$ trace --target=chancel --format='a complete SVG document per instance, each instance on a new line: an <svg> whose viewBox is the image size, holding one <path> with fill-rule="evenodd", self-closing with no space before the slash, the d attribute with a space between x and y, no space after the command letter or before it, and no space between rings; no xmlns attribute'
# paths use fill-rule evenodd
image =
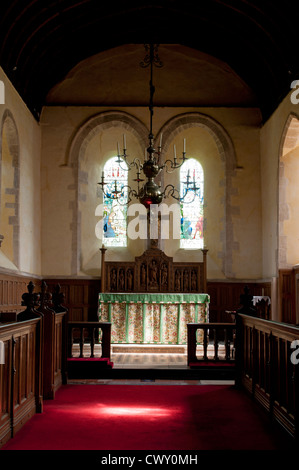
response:
<svg viewBox="0 0 299 470"><path fill-rule="evenodd" d="M205 1L119 2L36 0L32 2L2 0L0 7L0 424L0 450L109 450L101 464L134 463L135 455L123 458L118 451L166 450L196 452L202 450L284 450L290 453L298 444L299 247L298 243L299 217L299 139L297 25L299 6L281 2Z"/></svg>

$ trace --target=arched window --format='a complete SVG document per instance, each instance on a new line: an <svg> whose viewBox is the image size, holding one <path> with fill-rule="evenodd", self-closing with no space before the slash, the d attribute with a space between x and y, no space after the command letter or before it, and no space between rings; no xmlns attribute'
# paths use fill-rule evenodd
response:
<svg viewBox="0 0 299 470"><path fill-rule="evenodd" d="M103 242L105 246L116 247L127 247L127 192L124 190L119 202L115 199L106 196L113 195L113 191L115 190L115 183L117 191L122 191L128 183L127 171L123 170L117 161L117 157L113 157L107 161L104 167L104 177L107 184L105 187L105 192L108 195L103 197L104 215L103 222ZM122 167L125 168L125 162Z"/></svg>
<svg viewBox="0 0 299 470"><path fill-rule="evenodd" d="M203 248L204 242L203 230L204 210L204 176L201 164L194 159L188 159L182 166L180 172L180 193L182 198L186 191L186 185L188 174L189 176L189 181L192 183L184 199L180 204L181 212L181 225L180 248L189 249L194 249ZM196 194L192 187L194 182L197 189Z"/></svg>

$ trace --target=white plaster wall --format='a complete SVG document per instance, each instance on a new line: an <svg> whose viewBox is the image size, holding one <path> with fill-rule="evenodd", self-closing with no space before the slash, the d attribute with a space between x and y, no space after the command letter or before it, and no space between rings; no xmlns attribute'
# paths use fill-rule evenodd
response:
<svg viewBox="0 0 299 470"><path fill-rule="evenodd" d="M273 277L277 276L279 268L285 268L293 266L293 259L284 254L288 251L288 223L284 222L285 214L285 210L282 210L282 220L279 220L279 204L283 203L281 191L286 189L279 187L280 183L285 184L282 165L284 159L280 159L282 151L284 128L291 112L299 117L299 104L292 104L290 95L294 92L291 90L289 94L281 103L273 114L261 129L261 177L262 199L263 229L263 273L264 277ZM290 265L285 265L285 258L289 259ZM290 240L290 250L295 240ZM279 237L279 226L281 234ZM289 190L293 192L294 188Z"/></svg>
<svg viewBox="0 0 299 470"><path fill-rule="evenodd" d="M0 80L4 83L5 93L5 104L0 104L0 121L6 109L8 109L14 117L19 137L20 151L20 199L19 203L20 223L20 227L19 242L20 246L19 271L36 275L41 275L41 238L40 234L41 228L40 164L41 146L41 134L39 125L34 118L0 67ZM0 259L0 264L2 267L2 262Z"/></svg>
<svg viewBox="0 0 299 470"><path fill-rule="evenodd" d="M96 240L90 241L91 234L85 234L82 240L74 240L74 231L72 225L72 214L75 197L75 169L66 166L70 142L82 125L92 116L112 108L80 107L45 107L41 116L42 138L42 270L43 276L100 275L100 258ZM217 120L231 137L236 155L236 163L244 169L234 172L229 193L232 203L232 222L228 228L232 233L232 269L234 278L262 278L262 236L259 137L259 128L260 116L258 110L215 108L208 109L180 108L156 108L154 118L154 135L158 134L159 130L168 120L182 113L199 112L206 114ZM224 252L223 243L219 235L223 230L223 212L221 208L224 202L219 200L224 196L220 180L224 180L223 161L220 165L220 157L209 134L203 141L202 152L206 148L216 162L218 158L219 164L207 177L211 205L215 210L212 221L207 221L211 230L209 238L208 275L210 279L222 279L226 277L219 252ZM148 126L149 117L147 108L118 108L118 110L131 114ZM79 247L83 240L83 250L79 251L81 270L74 272L72 261L76 242ZM133 244L122 256L132 259L142 251L140 244ZM98 145L96 138L87 149L86 158L90 159ZM192 131L188 129L187 152L192 150ZM170 245L164 249L177 258L182 256ZM205 165L213 169L214 164L207 154ZM87 192L96 190L87 184ZM205 130L198 129L202 139ZM175 138L182 140L184 132ZM132 143L134 152L137 145ZM181 152L178 143L177 152ZM90 243L94 247L90 252ZM86 229L85 222L82 235ZM80 201L81 208L85 203ZM172 148L168 154L172 156Z"/></svg>

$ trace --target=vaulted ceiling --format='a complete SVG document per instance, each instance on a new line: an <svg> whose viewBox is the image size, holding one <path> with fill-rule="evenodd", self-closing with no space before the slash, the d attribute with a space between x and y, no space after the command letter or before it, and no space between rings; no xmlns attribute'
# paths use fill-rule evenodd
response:
<svg viewBox="0 0 299 470"><path fill-rule="evenodd" d="M173 56L176 46L181 52L193 50L196 57L202 61L203 53L205 58L204 69L208 79L212 69L207 66L209 56L213 65L226 64L228 70L233 71L232 88L236 75L248 92L248 105L256 104L261 110L265 121L289 91L291 82L299 77L299 62L297 49L299 1L293 0L168 0L161 1L117 0L110 1L96 0L0 0L0 65L34 115L39 118L42 107L49 102L62 101L58 87L73 69L88 63L101 54L104 59L111 50L120 50L125 45L152 43L173 45L170 52ZM132 78L131 94L133 103L138 102L138 97L134 99L134 73L130 74L130 61L119 60L119 67L115 69L120 85L124 78L127 82ZM159 105L168 104L172 98L169 94L164 102L162 94L159 99ZM211 91L204 104L215 105ZM195 80L200 77L200 69L197 62ZM222 104L230 105L230 99L224 100ZM189 92L188 104L193 100ZM172 76L177 69L173 66ZM106 60L101 60L104 68ZM99 95L97 104L101 104Z"/></svg>

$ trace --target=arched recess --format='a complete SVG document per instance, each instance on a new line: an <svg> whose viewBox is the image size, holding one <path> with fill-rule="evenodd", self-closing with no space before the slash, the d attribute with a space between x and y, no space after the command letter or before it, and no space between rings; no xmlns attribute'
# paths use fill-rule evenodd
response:
<svg viewBox="0 0 299 470"><path fill-rule="evenodd" d="M168 121L160 130L157 136L157 140L156 145L158 145L159 136L162 131L163 138L163 146L162 161L168 151L169 146L173 139L185 129L199 127L205 129L213 138L218 149L219 154L224 166L224 170L225 177L223 182L224 186L224 225L224 230L221 235L221 239L223 243L223 250L217 254L222 260L222 270L226 277L234 277L233 268L233 252L237 245L233 236L233 213L238 212L238 208L232 206L231 197L236 195L236 190L233 186L232 181L237 165L235 151L231 138L223 126L210 116L195 112L193 113L185 113L177 116Z"/></svg>
<svg viewBox="0 0 299 470"><path fill-rule="evenodd" d="M281 138L279 157L279 165L278 226L278 269L288 269L299 263L299 249L298 244L299 222L299 193L298 189L299 167L299 116L291 112L286 121Z"/></svg>
<svg viewBox="0 0 299 470"><path fill-rule="evenodd" d="M98 114L89 119L77 130L70 143L66 158L65 166L69 166L73 169L74 175L75 187L69 188L74 191L74 197L71 205L72 215L72 264L71 269L72 275L77 275L81 269L81 224L80 201L87 199L83 189L88 182L88 175L82 169L80 163L83 159L88 145L97 133L102 132L113 127L118 128L125 132L126 130L134 135L139 142L141 147L144 148L148 145L148 129L142 122L127 113L119 111L109 111Z"/></svg>
<svg viewBox="0 0 299 470"><path fill-rule="evenodd" d="M4 237L3 242L3 251L5 254L5 242L11 243L11 249L8 250L8 259L17 267L19 267L19 239L20 233L19 210L20 172L20 151L18 130L12 113L7 108L3 114L1 123L0 146L0 218L2 227L0 233Z"/></svg>

